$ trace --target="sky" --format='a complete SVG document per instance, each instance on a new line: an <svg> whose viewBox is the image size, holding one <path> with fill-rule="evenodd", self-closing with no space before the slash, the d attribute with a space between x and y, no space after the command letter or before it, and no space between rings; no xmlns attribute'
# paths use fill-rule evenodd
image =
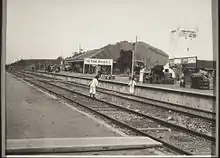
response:
<svg viewBox="0 0 220 158"><path fill-rule="evenodd" d="M65 57L70 56L79 49L79 43L83 50L89 50L102 47L109 44L114 44L120 41L135 41L136 35L139 40L147 43L166 52L168 55L176 57L191 56L198 56L198 59L205 60L213 60L212 31L211 6L211 0L7 0L7 21L6 44L6 63L10 63L22 59L36 58L40 59L47 58L49 59L56 58L61 55ZM171 40L170 30L178 27L185 29L193 29L198 28L198 37L193 40L187 40L181 39ZM186 51L186 47L190 47L189 51Z"/></svg>

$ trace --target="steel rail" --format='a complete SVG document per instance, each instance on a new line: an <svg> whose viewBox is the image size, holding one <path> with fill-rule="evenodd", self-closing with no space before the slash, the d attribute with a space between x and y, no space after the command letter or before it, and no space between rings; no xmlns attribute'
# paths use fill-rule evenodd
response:
<svg viewBox="0 0 220 158"><path fill-rule="evenodd" d="M169 127L178 131L180 131L189 134L193 136L197 136L213 142L215 142L215 137L211 136L201 133L197 132L181 126L170 123L161 119L150 116L147 115L139 112L134 111L125 107L120 106L116 104L108 102L104 100L95 98L96 101L99 101L105 104L107 104L113 107L115 107L121 110L132 113L145 118L150 119L167 127ZM85 94L84 94L74 91L71 90L67 88L65 88L61 86L56 85L48 82L47 84L48 84L55 87L68 91L72 93L75 93L82 96L87 97L89 96ZM44 82L43 80L42 82Z"/></svg>
<svg viewBox="0 0 220 158"><path fill-rule="evenodd" d="M121 98L128 99L132 101L135 101L144 104L146 104L159 107L160 108L173 110L172 111L180 112L186 115L193 116L197 116L195 117L206 119L210 121L214 121L213 123L217 122L216 121L216 113L207 111L200 109L196 109L191 107L187 107L185 106L172 103L168 103L163 101L157 100L150 98L148 98L141 96L134 95L128 94L121 92L117 92L113 90L108 90L104 88L100 87L98 87L97 90L103 93L106 93L113 92L110 94ZM186 110L190 110L203 113L210 115L213 115L213 117L207 117L200 115L188 111ZM142 101L144 100L148 100L150 101L159 103L168 105L169 106L171 107L165 107L157 104L146 102L148 101ZM65 82L67 84L74 84L77 82L69 82L61 81L61 80L58 82ZM173 108L175 107L185 109L185 111L180 110ZM30 73L28 72L29 73L27 74L37 75L35 76L40 75L35 73ZM86 88L86 85L81 83L76 83L79 85L85 86ZM135 97L137 99L126 97L128 96ZM143 100L138 100L138 97L139 99L143 99ZM51 77L49 77L52 79L55 79ZM105 91L110 91L108 92L103 92ZM117 93L121 95L114 94ZM28 73L26 72L24 72L24 73ZM39 72L42 73L44 72ZM72 75L71 77L73 77ZM42 76L43 78L43 75Z"/></svg>
<svg viewBox="0 0 220 158"><path fill-rule="evenodd" d="M134 96L140 98L149 100L154 101L160 103L169 104L175 106L179 105L178 106L178 107L187 108L190 110L195 110L201 112L208 113L206 114L216 115L216 113L215 112L211 112L200 109L195 108L191 107L185 107L185 106L173 103L169 103L161 100L157 100L152 98L148 98L141 96L133 95L121 92L116 92L124 95ZM74 78L78 78L78 79L80 78L84 79L83 77L75 76L70 76L63 74L58 74L46 72L42 72L38 71L37 73L46 74L60 76L64 76ZM29 71L22 71L24 72L33 73L35 72ZM107 90L110 91L115 92L117 91L111 90ZM102 89L106 90L107 89L103 88L99 87ZM89 80L88 78L87 80Z"/></svg>
<svg viewBox="0 0 220 158"><path fill-rule="evenodd" d="M157 141L162 143L163 145L171 150L180 154L187 155L193 155L193 154L189 152L179 148L175 146L157 138L148 134L133 127L123 122L106 115L100 112L95 110L92 108L81 103L77 101L60 94L56 92L51 90L52 89L47 88L36 83L27 79L22 78L22 76L20 74L12 73L16 76L21 78L25 81L30 83L35 86L48 92L54 95L55 95L60 98L71 102L76 104L82 107L87 109L92 112L113 122L115 124L121 127L123 127L130 130L130 131L134 132L139 135L144 136L146 136ZM42 82L46 84L50 84L49 83L44 81L40 81L38 82ZM73 91L66 89L68 91L73 93L75 91ZM66 88L62 88L60 89L64 89Z"/></svg>

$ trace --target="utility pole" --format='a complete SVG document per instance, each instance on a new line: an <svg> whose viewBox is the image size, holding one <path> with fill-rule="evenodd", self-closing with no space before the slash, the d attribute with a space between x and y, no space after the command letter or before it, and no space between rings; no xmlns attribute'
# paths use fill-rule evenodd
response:
<svg viewBox="0 0 220 158"><path fill-rule="evenodd" d="M133 52L132 55L132 72L131 76L133 77L134 75L134 71L135 57L137 45L137 37L136 35L136 39Z"/></svg>
<svg viewBox="0 0 220 158"><path fill-rule="evenodd" d="M79 44L79 53L81 53L81 44Z"/></svg>

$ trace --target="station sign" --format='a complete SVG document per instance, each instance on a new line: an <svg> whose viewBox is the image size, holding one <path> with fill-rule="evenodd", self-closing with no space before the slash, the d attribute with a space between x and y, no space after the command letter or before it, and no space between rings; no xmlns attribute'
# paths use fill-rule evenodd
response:
<svg viewBox="0 0 220 158"><path fill-rule="evenodd" d="M91 65L112 65L113 63L113 59L101 59L89 58L85 58L84 60L84 64Z"/></svg>
<svg viewBox="0 0 220 158"><path fill-rule="evenodd" d="M172 35L176 35L182 38L183 37L186 39L193 39L197 38L198 34L198 29L193 30L191 29L192 30L186 29L178 29L180 28L173 30L170 32Z"/></svg>
<svg viewBox="0 0 220 158"><path fill-rule="evenodd" d="M171 67L177 65L183 65L181 64L188 65L186 64L192 65L193 64L195 66L197 62L197 57L185 57L181 58L177 58L171 59L169 60L169 64Z"/></svg>
<svg viewBox="0 0 220 158"><path fill-rule="evenodd" d="M196 38L197 36L197 32L196 31L186 30L180 30L179 33L179 37L192 38Z"/></svg>
<svg viewBox="0 0 220 158"><path fill-rule="evenodd" d="M182 60L182 64L196 63L196 57L191 57L187 58L183 58Z"/></svg>

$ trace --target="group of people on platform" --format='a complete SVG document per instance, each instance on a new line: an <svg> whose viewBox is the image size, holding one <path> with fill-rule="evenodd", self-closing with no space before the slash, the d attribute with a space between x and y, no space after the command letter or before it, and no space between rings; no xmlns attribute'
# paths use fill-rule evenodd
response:
<svg viewBox="0 0 220 158"><path fill-rule="evenodd" d="M97 87L99 82L98 80L101 75L99 72L98 75L95 76L89 84L90 88L90 97L96 98L95 97L96 93L96 87ZM137 84L135 80L135 76L131 77L128 84L129 88L129 90L130 94L134 94L135 90L135 88ZM165 69L164 74L164 80L166 85L166 81L169 81L170 79L174 79L173 78L172 72L171 74L168 69ZM184 73L181 73L179 77L180 87L185 87L186 82L185 79ZM213 77L213 79L211 78L213 80L212 82L214 85L215 79L214 77ZM212 76L213 76L215 76L214 71L213 72ZM139 80L142 81L143 83L143 80ZM214 86L213 84L212 86Z"/></svg>
<svg viewBox="0 0 220 158"><path fill-rule="evenodd" d="M89 90L90 96L90 97L95 98L96 93L96 89L98 85L99 81L98 80L100 76L98 75L97 75L89 82L90 92ZM129 82L128 84L129 88L129 90L130 94L134 94L135 90L136 82L135 83L134 77L132 77Z"/></svg>

